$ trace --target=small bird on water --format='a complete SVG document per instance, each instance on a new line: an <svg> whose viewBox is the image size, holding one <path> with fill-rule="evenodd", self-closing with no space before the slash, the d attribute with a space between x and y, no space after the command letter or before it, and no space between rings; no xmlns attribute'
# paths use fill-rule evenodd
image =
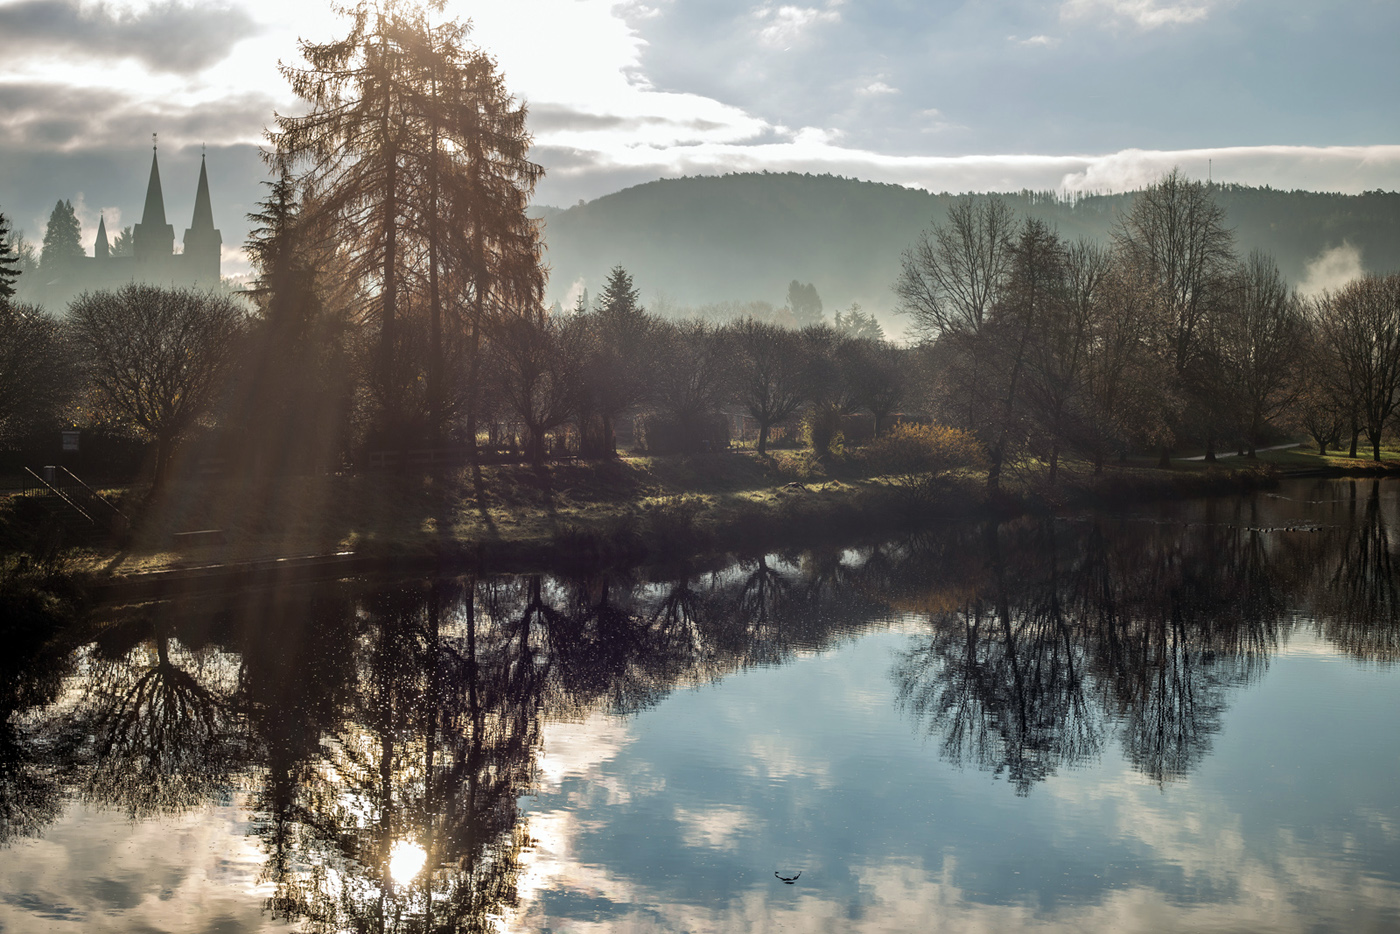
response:
<svg viewBox="0 0 1400 934"><path fill-rule="evenodd" d="M789 885L794 884L801 875L801 870L795 875L791 877L786 877L777 871L775 871L774 875L784 883Z"/></svg>

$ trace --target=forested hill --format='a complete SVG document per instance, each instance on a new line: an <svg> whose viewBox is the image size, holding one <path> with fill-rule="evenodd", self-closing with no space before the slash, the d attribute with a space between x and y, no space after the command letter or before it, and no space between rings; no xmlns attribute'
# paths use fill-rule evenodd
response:
<svg viewBox="0 0 1400 934"><path fill-rule="evenodd" d="M637 186L563 210L541 207L535 213L545 219L550 299L563 302L578 280L595 295L612 265L622 264L633 276L646 302L674 307L761 300L781 306L790 280L815 283L828 316L856 301L898 329L891 286L898 273L901 255L922 230L940 221L955 196L832 176L764 173L666 179ZM1241 254L1258 247L1272 253L1291 283L1304 281L1310 261L1345 242L1358 249L1365 271L1386 272L1400 268L1400 194L1375 192L1354 196L1226 185L1215 188L1217 200L1226 210ZM1086 196L1071 203L1044 192L1001 195L1019 213L1049 220L1067 238L1107 238L1115 216L1131 202L1132 194Z"/></svg>

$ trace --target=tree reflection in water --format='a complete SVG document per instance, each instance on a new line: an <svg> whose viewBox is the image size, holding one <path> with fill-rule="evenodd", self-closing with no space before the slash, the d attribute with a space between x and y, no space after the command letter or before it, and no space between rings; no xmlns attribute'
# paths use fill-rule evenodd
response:
<svg viewBox="0 0 1400 934"><path fill-rule="evenodd" d="M984 527L978 540L961 531L962 547L938 549L940 554L977 550L983 561L960 591L968 595L958 605L930 613L931 639L904 656L896 670L900 702L939 739L946 758L1005 775L1021 795L1057 770L1099 756L1108 731L1117 731L1128 759L1145 775L1159 783L1185 774L1204 756L1220 723L1228 690L1252 678L1277 645L1286 602L1259 532L1232 525L1206 525L1184 536L1179 529L1095 520L1088 522L1029 522Z"/></svg>
<svg viewBox="0 0 1400 934"><path fill-rule="evenodd" d="M1324 506L1331 528L1319 533L1269 532L1247 504L1213 505L1188 523L1095 518L952 527L876 546L759 558L721 571L685 571L662 581L627 572L427 580L388 587L348 582L250 593L194 605L157 604L98 618L104 635L81 651L60 639L10 637L15 650L0 663L0 842L37 831L56 817L69 789L135 817L186 810L245 788L263 856L270 913L320 931L485 931L515 906L528 838L517 800L534 790L545 722L644 709L681 685L709 682L749 666L774 664L894 615L927 627L893 670L899 703L949 760L1002 775L1020 795L1064 768L1103 756L1114 740L1132 766L1157 783L1186 775L1206 756L1234 687L1259 675L1301 613L1342 649L1364 658L1395 660L1400 613L1385 503L1376 485L1363 484L1356 499ZM403 868L405 854L422 855L422 869Z"/></svg>

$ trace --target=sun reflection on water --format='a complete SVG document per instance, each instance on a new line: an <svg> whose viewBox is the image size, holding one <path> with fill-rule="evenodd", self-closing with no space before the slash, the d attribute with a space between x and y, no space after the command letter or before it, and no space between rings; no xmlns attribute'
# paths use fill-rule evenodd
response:
<svg viewBox="0 0 1400 934"><path fill-rule="evenodd" d="M399 884L406 884L412 881L422 869L426 861L426 852L422 846L410 841L398 841L393 844L390 854L389 869L392 879Z"/></svg>

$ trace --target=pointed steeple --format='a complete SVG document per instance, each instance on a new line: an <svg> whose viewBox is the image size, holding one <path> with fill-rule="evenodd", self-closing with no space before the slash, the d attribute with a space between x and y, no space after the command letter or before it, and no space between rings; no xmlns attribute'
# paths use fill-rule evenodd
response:
<svg viewBox="0 0 1400 934"><path fill-rule="evenodd" d="M212 210L205 160L202 156L194 211L190 228L185 231L183 262L186 272L194 281L208 285L218 285L221 269L220 265L222 240L220 231L213 227Z"/></svg>
<svg viewBox="0 0 1400 934"><path fill-rule="evenodd" d="M202 154L195 205L191 226L191 230L203 230L213 228L212 212L207 175L204 156Z"/></svg>
<svg viewBox="0 0 1400 934"><path fill-rule="evenodd" d="M100 215L99 226L94 247L94 256L98 259L108 259L110 256L110 247L105 227L105 216Z"/></svg>
<svg viewBox="0 0 1400 934"><path fill-rule="evenodd" d="M142 221L142 225L163 225L167 224L157 156L153 146L153 156Z"/></svg>
<svg viewBox="0 0 1400 934"><path fill-rule="evenodd" d="M159 174L157 155L153 144L153 157L142 221L135 226L133 234L133 253L138 265L147 266L152 263L165 263L174 251L174 227L167 223ZM146 271L156 274L153 268Z"/></svg>

